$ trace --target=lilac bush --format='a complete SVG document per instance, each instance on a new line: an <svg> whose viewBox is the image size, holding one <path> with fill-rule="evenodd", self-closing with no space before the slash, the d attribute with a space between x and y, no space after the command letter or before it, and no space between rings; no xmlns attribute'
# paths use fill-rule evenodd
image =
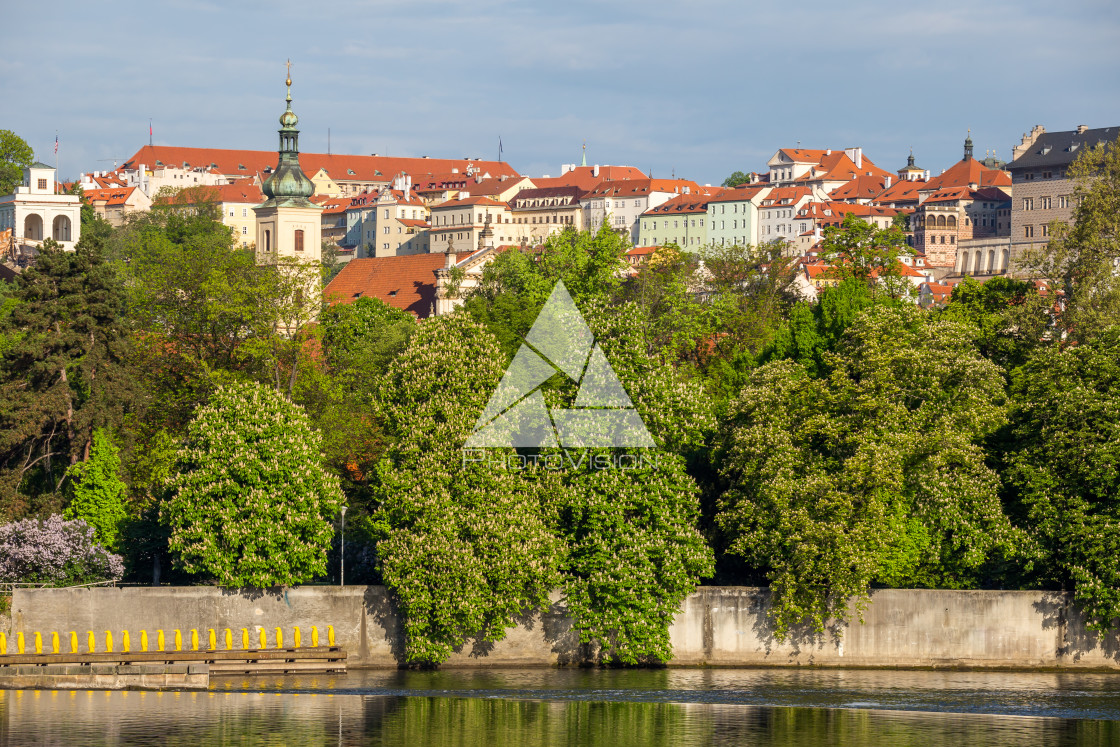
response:
<svg viewBox="0 0 1120 747"><path fill-rule="evenodd" d="M107 580L119 580L123 574L123 562L121 557L110 552L96 543L94 528L81 519L67 521L57 514L44 520L30 519L0 525L0 582L39 583L60 586Z"/></svg>

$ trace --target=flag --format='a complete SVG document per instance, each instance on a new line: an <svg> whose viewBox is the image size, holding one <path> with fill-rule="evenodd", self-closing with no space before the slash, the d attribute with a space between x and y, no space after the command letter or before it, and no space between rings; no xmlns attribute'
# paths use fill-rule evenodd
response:
<svg viewBox="0 0 1120 747"><path fill-rule="evenodd" d="M499 139L499 161L501 160L503 148L502 147L502 141L500 136Z"/></svg>
<svg viewBox="0 0 1120 747"><path fill-rule="evenodd" d="M57 133L54 148L54 152L57 156L59 144L59 139Z"/></svg>

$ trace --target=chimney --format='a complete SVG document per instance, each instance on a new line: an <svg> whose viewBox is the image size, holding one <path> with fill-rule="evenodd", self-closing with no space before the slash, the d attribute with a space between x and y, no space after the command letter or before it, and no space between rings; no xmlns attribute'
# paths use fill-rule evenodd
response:
<svg viewBox="0 0 1120 747"><path fill-rule="evenodd" d="M1088 129L1087 125L1078 125L1077 129L1077 133L1080 134L1084 134Z"/></svg>
<svg viewBox="0 0 1120 747"><path fill-rule="evenodd" d="M884 188L890 188L892 181L892 176L888 175L884 177Z"/></svg>
<svg viewBox="0 0 1120 747"><path fill-rule="evenodd" d="M600 168L599 164L595 164L593 167L592 173L593 177L598 177L600 172Z"/></svg>

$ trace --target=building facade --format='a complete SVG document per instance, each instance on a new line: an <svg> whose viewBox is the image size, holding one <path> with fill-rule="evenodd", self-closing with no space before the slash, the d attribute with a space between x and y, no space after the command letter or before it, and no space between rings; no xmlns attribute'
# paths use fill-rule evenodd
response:
<svg viewBox="0 0 1120 747"><path fill-rule="evenodd" d="M73 250L80 237L81 227L80 213L81 205L78 196L66 194L58 194L55 169L39 161L24 169L22 184L17 186L13 194L0 197L0 231L11 229L13 243L37 246L47 239L52 239L66 250Z"/></svg>

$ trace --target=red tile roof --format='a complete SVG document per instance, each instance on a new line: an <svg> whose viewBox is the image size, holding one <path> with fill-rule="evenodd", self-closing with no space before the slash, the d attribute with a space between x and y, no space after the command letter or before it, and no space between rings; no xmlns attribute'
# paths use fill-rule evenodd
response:
<svg viewBox="0 0 1120 747"><path fill-rule="evenodd" d="M336 181L374 181L389 182L396 174L403 172L412 176L415 184L425 176L450 173L453 167L464 173L470 163L483 173L496 177L503 175L520 176L508 163L482 160L390 157L310 153L300 153L300 164L305 173L312 176L322 169ZM249 175L275 168L279 159L275 150L240 150L149 145L141 147L121 168L135 169L141 163L152 169L159 163L172 166L210 169L212 163L218 172L228 175ZM466 179L471 179L465 174L461 174Z"/></svg>
<svg viewBox="0 0 1120 747"><path fill-rule="evenodd" d="M360 297L375 297L396 308L412 313L418 318L426 318L433 313L436 296L436 271L446 265L447 255L439 253L373 258L357 258L350 260L324 290L324 298L329 303L350 303ZM455 261L461 261L475 252L458 252Z"/></svg>
<svg viewBox="0 0 1120 747"><path fill-rule="evenodd" d="M647 196L651 193L656 192L668 194L681 194L686 187L694 194L701 191L700 185L692 181L681 179L656 179L644 178L638 179L605 181L596 186L585 198L627 197Z"/></svg>
<svg viewBox="0 0 1120 747"><path fill-rule="evenodd" d="M562 187L577 187L584 192L590 192L603 181L635 180L648 179L647 175L637 168L628 166L614 166L606 165L599 167L599 175L594 175L594 166L580 166L558 177L540 178L532 178L533 184L539 188Z"/></svg>
<svg viewBox="0 0 1120 747"><path fill-rule="evenodd" d="M432 206L431 210L460 208L466 206L477 205L493 207L508 207L507 203L499 201L483 196L476 197L472 196L467 198L450 200Z"/></svg>
<svg viewBox="0 0 1120 747"><path fill-rule="evenodd" d="M730 189L725 189L711 197L710 202L740 202L749 200L753 198L760 192L765 189L770 189L769 185L764 184L760 185L743 185Z"/></svg>
<svg viewBox="0 0 1120 747"><path fill-rule="evenodd" d="M940 175L931 178L924 190L937 190L952 187L966 187L972 183L980 187L992 186L996 187L1005 186L1010 187L1012 183L1008 173L998 169L992 169L985 166L977 160L971 159L959 161Z"/></svg>
<svg viewBox="0 0 1120 747"><path fill-rule="evenodd" d="M106 207L120 206L124 206L137 188L131 187L126 188L104 189L91 189L83 190L83 196L92 203L99 202L103 202Z"/></svg>
<svg viewBox="0 0 1120 747"><path fill-rule="evenodd" d="M704 194L682 194L668 200L660 205L645 211L642 215L681 214L689 214L706 213L710 197Z"/></svg>

